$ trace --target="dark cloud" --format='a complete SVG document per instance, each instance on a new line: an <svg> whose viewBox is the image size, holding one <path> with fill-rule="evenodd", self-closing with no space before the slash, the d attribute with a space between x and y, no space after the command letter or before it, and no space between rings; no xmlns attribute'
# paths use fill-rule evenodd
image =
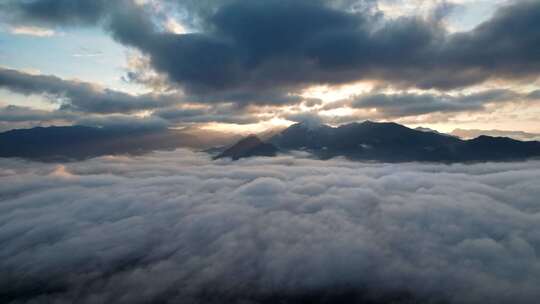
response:
<svg viewBox="0 0 540 304"><path fill-rule="evenodd" d="M53 103L60 105L60 110L46 115L50 118L57 115L73 115L73 112L108 114L113 113L130 113L143 110L161 109L159 116L163 116L165 112L170 111L170 106L187 103L200 104L215 104L214 109L209 112L203 117L195 118L191 115L175 115L177 119L183 116L188 120L184 122L209 121L233 122L235 118L239 118L239 123L255 122L254 118L248 116L226 117L233 112L244 112L243 108L251 104L265 105L270 104L296 104L305 101L318 102L312 98L304 98L284 92L274 91L251 93L242 91L217 94L210 96L186 95L174 92L168 93L134 95L109 89L105 89L90 83L67 80L48 75L34 75L15 70L0 68L0 88L4 88L14 92L29 95L34 94L44 96ZM12 110L14 116L9 120L25 118ZM234 104L232 106L224 106L227 104ZM229 107L229 111L222 111ZM171 111L179 113L177 109ZM173 113L167 115L172 118ZM30 121L36 117L29 117ZM191 116L194 120L187 119Z"/></svg>
<svg viewBox="0 0 540 304"><path fill-rule="evenodd" d="M227 123L246 124L256 123L260 121L254 114L234 107L220 106L213 106L215 107L201 108L166 108L155 111L153 115L167 120L173 123L196 123L219 122Z"/></svg>
<svg viewBox="0 0 540 304"><path fill-rule="evenodd" d="M470 32L452 35L449 40L445 52L450 64L454 64L459 68L475 67L497 76L514 76L525 75L538 76L540 60L540 53L532 51L540 45L540 33L536 30L540 17L540 1L517 1L512 5L504 6L496 12L493 18L481 24Z"/></svg>
<svg viewBox="0 0 540 304"><path fill-rule="evenodd" d="M0 3L0 8L3 12L0 15L5 17L14 21L21 20L54 26L59 24L66 25L92 25L100 21L107 11L109 5L106 0L31 0L27 1L23 0L5 0Z"/></svg>
<svg viewBox="0 0 540 304"><path fill-rule="evenodd" d="M0 108L0 122L37 122L57 120L71 120L79 116L69 112L59 111L50 111L33 109L28 107L24 107L12 105Z"/></svg>
<svg viewBox="0 0 540 304"><path fill-rule="evenodd" d="M259 89L284 88L289 90L315 83L342 83L369 78L383 79L424 88L454 88L478 83L492 77L510 78L531 76L536 77L539 69L539 57L533 50L539 46L538 33L533 30L540 8L536 1L525 1L500 9L494 18L467 33L449 34L435 21L407 18L382 21L370 15L341 11L319 2L299 1L235 1L219 7L214 14L207 18L205 31L192 34L180 35L153 32L138 19L131 15L115 19L110 29L119 41L138 48L150 56L153 66L190 91L207 94L239 89L252 92ZM516 36L508 28L516 28L521 34ZM145 33L133 37L132 33ZM131 25L136 20L137 26Z"/></svg>
<svg viewBox="0 0 540 304"><path fill-rule="evenodd" d="M0 126L6 125L6 129L13 129L14 125L20 128L30 128L38 126L67 125L78 125L103 128L111 129L136 130L153 130L163 129L169 126L170 122L157 116L153 116L142 118L130 115L121 114L103 115L97 115L85 113L80 113L61 110L53 110L49 111L11 105L0 109Z"/></svg>
<svg viewBox="0 0 540 304"><path fill-rule="evenodd" d="M47 75L34 75L25 73L15 70L0 68L0 88L5 88L11 91L27 95L33 94L42 95L48 98L53 102L59 104L61 109L67 111L75 111L95 113L124 113L160 107L177 102L174 96L167 96L163 95L157 96L152 94L140 95L137 96L109 89L103 89L89 83L66 80L53 76Z"/></svg>
<svg viewBox="0 0 540 304"><path fill-rule="evenodd" d="M50 111L34 109L27 107L11 105L4 107L0 107L0 131L15 129L29 128L39 126L62 125L69 124L79 118L77 114L65 111Z"/></svg>
<svg viewBox="0 0 540 304"><path fill-rule="evenodd" d="M253 95L262 90L294 91L308 85L324 83L335 84L367 79L385 80L398 85L445 89L457 88L480 83L491 78L519 79L527 77L536 78L540 69L540 56L536 50L540 45L540 34L536 30L540 16L540 5L538 1L517 1L498 10L492 18L468 32L451 34L445 30L439 20L451 10L452 5L440 5L431 18L405 17L385 20L380 13L370 9L370 1L272 1L187 1L178 5L197 28L195 33L180 35L158 31L147 8L125 1L110 5L105 15L106 27L119 42L137 48L149 57L152 67L192 94L212 99L213 95L236 93ZM91 9L89 18L77 5L67 5L67 0L54 4L80 18L95 19ZM22 12L33 11L34 4L31 9L24 5L18 5L17 10ZM52 14L50 18L66 24L65 20ZM36 0L32 3L48 2L43 0Z"/></svg>
<svg viewBox="0 0 540 304"><path fill-rule="evenodd" d="M142 120L135 117L112 115L107 115L118 113L124 114L144 110L150 110L154 111L155 122L164 123L164 119L171 123L179 124L213 122L238 123L242 124L255 123L260 120L247 110L249 103L264 103L269 100L273 100L277 103L300 103L303 99L297 96L290 96L269 93L268 96L243 94L215 96L211 98L200 98L173 93L134 95L102 88L89 83L65 80L53 76L28 74L19 71L0 68L0 88L5 88L11 91L28 95L32 94L43 95L53 103L58 104L61 108L52 111L38 110L26 107L9 106L0 109L0 123L13 122L46 122L53 123L59 120L76 124L94 121L101 121L114 124L119 117L121 122L131 122L136 126L140 124ZM176 108L171 106L188 103L197 104L210 104L203 107L193 108Z"/></svg>
<svg viewBox="0 0 540 304"><path fill-rule="evenodd" d="M414 93L394 94L371 94L360 96L352 101L343 101L335 103L333 106L338 107L349 104L352 108L360 108L367 109L376 108L379 116L388 118L395 117L402 117L427 114L440 112L445 113L464 112L484 110L486 105L492 103L497 103L520 100L525 96L509 90L497 89L499 90L490 90L478 93L464 94L456 96L431 94L427 93L419 94Z"/></svg>
<svg viewBox="0 0 540 304"><path fill-rule="evenodd" d="M440 21L445 19L450 15L457 9L461 7L460 5L449 1L444 0L436 2L431 12L431 16L430 17L435 21Z"/></svg>
<svg viewBox="0 0 540 304"><path fill-rule="evenodd" d="M170 126L170 122L164 119L157 117L151 117L153 116L142 118L136 117L129 115L108 115L104 116L96 116L82 117L75 121L74 124L78 125L110 129L135 130L141 131L146 130L163 130Z"/></svg>
<svg viewBox="0 0 540 304"><path fill-rule="evenodd" d="M177 151L137 157L109 157L68 164L46 164L0 159L0 300L13 303L277 303L315 302L320 303L534 303L539 296L540 271L537 253L540 249L538 207L540 168L539 162L463 165L403 164L371 164L332 160L326 162L288 157L211 162L207 156L184 151Z"/></svg>
<svg viewBox="0 0 540 304"><path fill-rule="evenodd" d="M276 89L277 90L269 90L249 91L237 90L219 93L215 93L210 95L189 95L184 98L187 100L191 100L194 102L214 104L225 103L233 103L240 107L251 105L287 105L298 104L302 102L310 102L314 103L321 102L321 100L316 98L304 98L300 96Z"/></svg>

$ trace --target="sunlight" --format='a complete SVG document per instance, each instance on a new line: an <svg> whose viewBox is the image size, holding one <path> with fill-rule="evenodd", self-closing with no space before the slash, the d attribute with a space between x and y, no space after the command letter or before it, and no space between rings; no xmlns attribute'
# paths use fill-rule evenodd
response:
<svg viewBox="0 0 540 304"><path fill-rule="evenodd" d="M375 82L367 81L363 81L350 84L342 85L336 86L338 85L325 85L313 86L307 89L302 92L301 96L305 98L317 98L323 100L323 102L332 102L345 99L355 95L366 93L372 90L375 86Z"/></svg>

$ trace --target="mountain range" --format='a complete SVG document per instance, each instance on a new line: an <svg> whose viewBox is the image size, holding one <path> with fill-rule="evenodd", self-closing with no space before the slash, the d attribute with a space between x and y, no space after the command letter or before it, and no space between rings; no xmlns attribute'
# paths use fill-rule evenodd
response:
<svg viewBox="0 0 540 304"><path fill-rule="evenodd" d="M162 128L154 129L141 129L77 126L55 126L51 127L37 127L29 129L17 129L0 133L0 157L16 157L44 161L60 161L79 160L106 155L126 154L135 155L161 150L172 150L182 147L197 149L206 149L218 145L227 145L239 139L239 136L225 133L203 130L195 128L179 130Z"/></svg>
<svg viewBox="0 0 540 304"><path fill-rule="evenodd" d="M75 160L111 154L139 154L159 150L170 150L182 147L201 149L213 148L205 151L213 154L215 159L222 158L230 158L234 160L254 156L272 156L293 151L305 151L320 159L328 159L341 156L353 160L394 162L424 161L429 162L466 162L519 160L540 157L540 141L520 141L505 137L481 136L467 140L423 128L413 129L391 122L367 122L352 123L334 127L322 124L318 125L298 123L280 131L269 133L265 131L263 141L255 134L242 139L228 134L217 134L204 130L194 131L166 129L152 130L132 130L100 128L79 126L35 128L9 131L0 134L0 157L16 157L41 160Z"/></svg>
<svg viewBox="0 0 540 304"><path fill-rule="evenodd" d="M470 140L463 140L457 137L424 129L411 129L395 123L387 122L382 123L368 121L361 123L353 123L335 127L324 125L316 126L298 123L269 138L266 143L261 141L261 145L273 145L275 150L285 152L296 150L306 151L321 159L326 159L341 156L354 160L396 162L420 161L441 162L503 161L526 159L540 156L540 142L534 141L520 141L504 137L480 136ZM257 147L251 146L249 150L242 149L243 143L241 140L238 144L232 146L223 157L228 156L234 159L256 155L250 155L249 151L257 151ZM231 154L230 151L242 151L237 154Z"/></svg>

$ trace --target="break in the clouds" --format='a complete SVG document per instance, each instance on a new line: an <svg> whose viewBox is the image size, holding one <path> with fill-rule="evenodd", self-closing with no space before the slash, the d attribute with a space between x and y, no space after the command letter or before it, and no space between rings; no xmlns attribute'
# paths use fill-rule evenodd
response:
<svg viewBox="0 0 540 304"><path fill-rule="evenodd" d="M540 270L539 197L540 162L490 163L470 165L400 164L366 164L339 160L323 161L285 157L211 162L207 155L179 150L137 157L106 157L62 165L34 163L10 159L0 159L0 300L13 303L177 303L293 303L312 300L316 303L513 303L535 303L540 296Z"/></svg>

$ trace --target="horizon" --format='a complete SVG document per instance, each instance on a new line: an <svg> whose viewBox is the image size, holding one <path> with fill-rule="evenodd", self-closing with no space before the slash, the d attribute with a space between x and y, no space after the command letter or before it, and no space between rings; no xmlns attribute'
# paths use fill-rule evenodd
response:
<svg viewBox="0 0 540 304"><path fill-rule="evenodd" d="M483 129L464 129L458 128L454 129L449 132L444 132L429 128L426 128L421 125L414 127L403 124L402 126L415 130L427 132L433 131L443 134L455 136L465 140L471 139L482 136L497 137L505 137L523 141L540 141L540 134L530 133L521 131L509 130ZM253 135L258 137L267 133L276 132L286 129L294 125L301 124L310 124L313 122L300 121L292 122L287 125L271 126L265 129L249 130L239 130L235 129L229 130L196 125L175 127L168 126L166 129L180 131L203 131L216 132L233 136L237 136L248 137ZM122 128L123 126L106 125L78 124L76 125L52 125L29 127L23 127L0 132L0 134L10 131L19 130L28 130L34 128L63 127L70 127L75 126L104 129L109 129ZM366 122L385 123L392 123L401 124L391 121L375 121L367 119L362 121L354 121L338 124L329 124L321 122L320 124L334 128L352 124L361 124Z"/></svg>

